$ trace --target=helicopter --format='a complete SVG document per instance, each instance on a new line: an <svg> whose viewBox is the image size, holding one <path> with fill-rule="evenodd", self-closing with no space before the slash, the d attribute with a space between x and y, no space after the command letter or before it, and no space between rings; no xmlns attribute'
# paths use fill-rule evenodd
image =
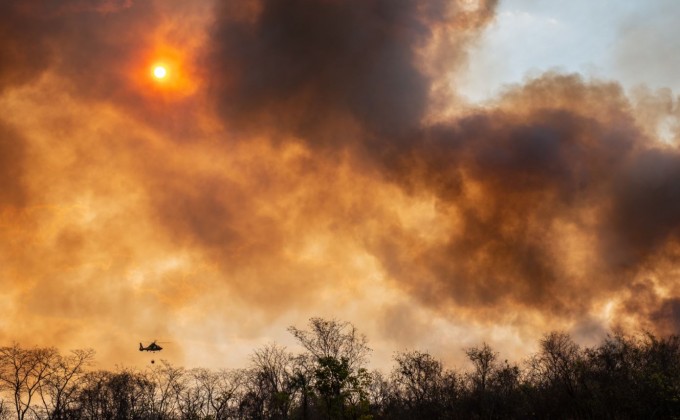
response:
<svg viewBox="0 0 680 420"><path fill-rule="evenodd" d="M148 346L144 347L140 341L139 346L139 351L143 351L154 352L161 351L163 348L156 343L156 341L152 341Z"/></svg>

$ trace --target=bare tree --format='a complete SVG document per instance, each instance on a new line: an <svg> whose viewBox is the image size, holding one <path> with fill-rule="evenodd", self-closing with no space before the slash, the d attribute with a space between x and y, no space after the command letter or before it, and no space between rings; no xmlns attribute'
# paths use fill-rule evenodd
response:
<svg viewBox="0 0 680 420"><path fill-rule="evenodd" d="M145 375L135 371L124 369L117 372L98 371L86 373L80 380L82 385L78 391L77 407L74 418L118 419L154 418L152 395L154 386Z"/></svg>
<svg viewBox="0 0 680 420"><path fill-rule="evenodd" d="M245 380L245 376L242 370L221 370L210 374L210 387L209 402L216 419L223 419L235 417L238 407L238 401L243 391L243 383Z"/></svg>
<svg viewBox="0 0 680 420"><path fill-rule="evenodd" d="M79 379L86 372L86 368L90 365L94 357L95 351L90 349L87 350L73 350L69 356L62 356L57 354L53 357L52 364L50 368L51 372L45 382L39 385L39 393L48 418L51 419L62 419L66 417L69 410L69 406L73 404L77 393Z"/></svg>
<svg viewBox="0 0 680 420"><path fill-rule="evenodd" d="M4 399L3 400L0 396L0 420L4 420L9 418L9 411L10 411L6 406Z"/></svg>
<svg viewBox="0 0 680 420"><path fill-rule="evenodd" d="M0 348L0 390L8 391L12 396L18 420L23 420L28 412L37 409L34 405L34 398L43 385L44 387L52 374L51 367L58 353L55 348L45 348L23 349L16 343L11 346Z"/></svg>
<svg viewBox="0 0 680 420"><path fill-rule="evenodd" d="M335 320L327 320L320 318L311 318L309 322L310 331L298 329L292 326L287 329L302 345L307 350L317 359L332 358L339 360L345 358L350 369L356 369L363 365L366 361L367 357L371 350L368 346L365 335L359 334L354 325L348 322L342 322Z"/></svg>
<svg viewBox="0 0 680 420"><path fill-rule="evenodd" d="M580 347L575 343L567 333L561 332L551 332L544 337L540 342L541 350L538 354L534 356L530 362L531 376L538 377L547 382L547 385L562 387L570 396L574 396L576 391L577 375L577 365L582 356Z"/></svg>
<svg viewBox="0 0 680 420"><path fill-rule="evenodd" d="M428 353L416 351L411 351L398 354L394 358L397 363L392 373L392 381L395 386L395 390L398 400L410 410L422 410L426 409L435 402L440 400L439 395L443 388L443 376L444 370L441 362L433 357Z"/></svg>
<svg viewBox="0 0 680 420"><path fill-rule="evenodd" d="M186 373L186 385L179 395L178 404L181 416L183 419L207 418L211 415L210 398L210 387L204 385L209 379L210 373L207 369L197 368L191 370Z"/></svg>
<svg viewBox="0 0 680 420"><path fill-rule="evenodd" d="M153 413L161 417L165 417L179 409L179 399L186 386L185 369L173 367L170 363L162 359L160 364L156 365L147 372L148 379L153 385L152 391L153 395L152 399L153 403Z"/></svg>
<svg viewBox="0 0 680 420"><path fill-rule="evenodd" d="M178 388L177 403L178 415L184 419L225 419L235 417L240 403L244 379L242 372L237 370L233 371L223 370L215 372L202 368L197 368L184 372L183 387Z"/></svg>
<svg viewBox="0 0 680 420"><path fill-rule="evenodd" d="M251 378L260 390L264 413L266 418L287 418L294 396L293 368L294 356L283 347L273 344L269 344L255 351L251 357Z"/></svg>
<svg viewBox="0 0 680 420"><path fill-rule="evenodd" d="M367 398L371 408L371 412L376 414L378 418L385 418L387 415L387 411L391 402L394 398L393 396L394 388L390 380L384 376L382 372L378 370L374 370L370 372L371 379L368 387L367 388Z"/></svg>
<svg viewBox="0 0 680 420"><path fill-rule="evenodd" d="M487 343L483 343L482 348L475 347L469 348L465 350L466 355L473 364L474 368L474 372L469 375L473 388L479 392L483 392L486 390L489 379L493 371L497 357L497 353L493 351Z"/></svg>

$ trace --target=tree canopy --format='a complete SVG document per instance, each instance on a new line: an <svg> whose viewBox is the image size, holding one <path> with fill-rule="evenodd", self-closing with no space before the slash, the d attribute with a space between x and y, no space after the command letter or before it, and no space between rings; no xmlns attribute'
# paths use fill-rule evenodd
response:
<svg viewBox="0 0 680 420"><path fill-rule="evenodd" d="M649 333L637 336L614 332L594 347L581 347L565 332L550 332L539 341L539 350L520 363L509 363L487 344L461 349L470 361L471 368L464 370L447 367L433 355L420 350L406 350L395 354L390 372L369 371L367 366L370 350L367 339L351 323L312 317L306 329L288 328L305 350L298 355L275 343L253 350L249 365L239 369L212 371L204 368L186 369L162 361L143 370L125 369L110 371L90 369L94 356L94 350L77 350L63 356L55 348L25 348L16 343L0 348L0 419L279 419L504 419L547 418L562 419L585 418L680 418L680 337L673 335L661 338Z"/></svg>

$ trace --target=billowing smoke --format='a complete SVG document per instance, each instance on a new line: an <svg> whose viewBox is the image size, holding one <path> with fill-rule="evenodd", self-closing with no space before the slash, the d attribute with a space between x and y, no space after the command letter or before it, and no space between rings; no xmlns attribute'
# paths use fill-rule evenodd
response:
<svg viewBox="0 0 680 420"><path fill-rule="evenodd" d="M441 319L473 325L509 325L525 337L555 325L592 335L617 324L675 332L679 324L676 263L680 253L680 153L674 141L660 141L655 130L664 115L677 115L678 101L668 92L642 92L633 100L618 83L571 74L548 73L511 87L486 105L466 105L450 82L478 37L495 16L495 0L247 0L235 2L129 1L5 1L0 8L0 68L0 230L0 284L7 292L8 312L17 325L4 325L6 337L26 337L52 326L45 339L78 344L109 336L116 340L109 357L124 349L131 334L188 341L216 352L213 343L271 335L270 327L321 313L362 323L403 347L418 339L442 348L426 331L442 328ZM155 56L169 53L181 64L183 82L173 90L164 90L148 80L148 68ZM94 331L83 319L111 327Z"/></svg>
<svg viewBox="0 0 680 420"><path fill-rule="evenodd" d="M464 55L467 41L481 29L491 16L495 1L483 2L468 10L463 7L464 2L440 1L417 2L409 0L341 1L290 0L283 1L242 2L247 5L219 5L207 65L211 75L210 84L216 91L220 111L230 126L300 135L313 144L328 142L348 144L351 140L345 133L357 124L362 131L362 142L379 142L381 147L400 141L410 142L411 131L419 129L427 110L433 83L424 60L433 44L442 44L437 58L453 65ZM242 8L254 9L253 13L237 13Z"/></svg>
<svg viewBox="0 0 680 420"><path fill-rule="evenodd" d="M637 276L646 272L649 259L670 257L677 244L680 221L680 153L648 136L638 125L630 101L616 83L583 80L580 76L548 74L506 92L494 105L433 123L429 104L437 102L436 75L430 74L421 59L444 60L453 65L464 56L469 41L489 20L495 4L482 2L466 9L463 2L274 0L250 3L250 13L236 13L231 5L218 7L209 60L216 101L226 124L234 129L294 137L329 154L349 150L383 177L415 195L431 195L449 222L436 243L426 243L396 223L375 236L362 238L370 251L400 285L428 302L440 305L496 306L511 302L561 313L576 313L586 310L593 300L628 287ZM425 51L439 37L449 37L448 48L427 58Z"/></svg>

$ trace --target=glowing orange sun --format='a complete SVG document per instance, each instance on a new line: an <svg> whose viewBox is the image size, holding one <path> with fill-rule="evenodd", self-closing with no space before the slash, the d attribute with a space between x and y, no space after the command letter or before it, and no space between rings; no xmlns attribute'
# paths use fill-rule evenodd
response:
<svg viewBox="0 0 680 420"><path fill-rule="evenodd" d="M168 73L167 68L161 65L158 65L153 68L153 76L157 79L163 79L167 77Z"/></svg>

